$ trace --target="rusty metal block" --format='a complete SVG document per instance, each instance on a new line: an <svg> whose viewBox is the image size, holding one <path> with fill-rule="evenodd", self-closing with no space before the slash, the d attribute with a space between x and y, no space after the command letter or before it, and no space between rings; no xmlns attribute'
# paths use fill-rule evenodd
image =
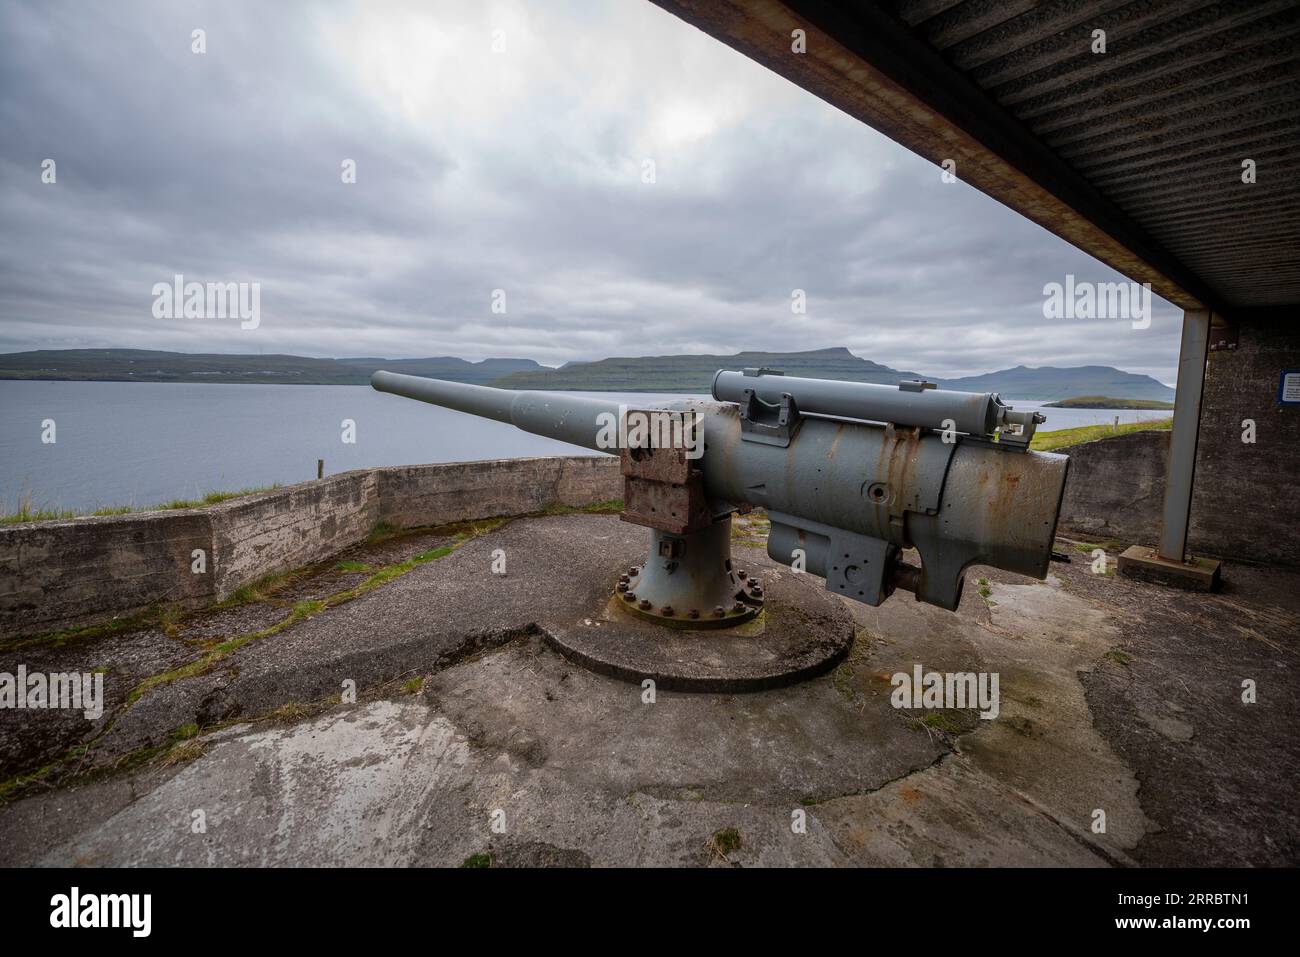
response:
<svg viewBox="0 0 1300 957"><path fill-rule="evenodd" d="M620 452L621 470L624 476L677 484L685 484L692 469L693 460L688 457L688 448L662 445L658 447L623 447ZM655 420L663 424L671 423L670 434L678 438L684 436L688 420L684 413L659 410L628 410L626 419L631 420L635 416L653 416L668 417Z"/></svg>
<svg viewBox="0 0 1300 957"><path fill-rule="evenodd" d="M705 494L702 473L696 472L687 476L687 481L680 483L663 482L626 475L624 482L624 508L620 516L622 520L678 535L710 526L713 522L713 516Z"/></svg>
<svg viewBox="0 0 1300 957"><path fill-rule="evenodd" d="M624 448L620 451L621 471L625 477L642 479L648 481L675 484L684 484L690 476L691 462L686 456L686 450L671 448Z"/></svg>

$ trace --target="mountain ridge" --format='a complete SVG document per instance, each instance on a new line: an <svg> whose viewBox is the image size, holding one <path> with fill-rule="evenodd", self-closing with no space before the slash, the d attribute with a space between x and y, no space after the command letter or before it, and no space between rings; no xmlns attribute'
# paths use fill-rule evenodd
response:
<svg viewBox="0 0 1300 957"><path fill-rule="evenodd" d="M716 369L766 366L794 375L893 385L904 379L926 378L942 388L1003 394L1023 401L1052 401L1086 395L1169 401L1174 390L1155 379L1108 366L1032 367L1022 365L972 376L943 379L892 367L858 356L843 346L796 352L747 351L726 355L677 355L621 357L569 362L558 368L546 367L531 359L493 357L475 362L452 356L399 359L372 357L316 358L286 354L245 355L116 349L38 350L0 355L0 379L365 385L375 369L516 389L588 391L708 393Z"/></svg>
<svg viewBox="0 0 1300 957"><path fill-rule="evenodd" d="M38 350L0 355L0 379L32 379L70 381L199 382L293 384L365 385L374 371L381 368L418 375L447 378L479 385L513 372L545 368L531 359L489 358L475 362L449 356L407 359L390 359L374 357L340 358L318 358L279 354L259 355L245 354L184 353L155 350L95 349L87 350Z"/></svg>

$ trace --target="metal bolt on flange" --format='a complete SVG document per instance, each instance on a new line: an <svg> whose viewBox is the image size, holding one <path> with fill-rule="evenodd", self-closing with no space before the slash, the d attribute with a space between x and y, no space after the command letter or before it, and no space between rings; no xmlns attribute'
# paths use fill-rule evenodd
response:
<svg viewBox="0 0 1300 957"><path fill-rule="evenodd" d="M616 591L621 592L626 592L628 588L628 583L624 581L620 581L616 586Z"/></svg>
<svg viewBox="0 0 1300 957"><path fill-rule="evenodd" d="M635 590L636 600L616 603L632 616L666 628L693 630L725 629L743 624L755 618L761 611L759 602L751 598L746 589L737 587L736 569L730 558L730 519L726 518L702 528L693 528L680 535L652 529L648 562L618 567L619 574L630 570L625 591L620 591L616 583L611 590L617 598ZM731 606L740 597L746 602L733 611Z"/></svg>
<svg viewBox="0 0 1300 957"><path fill-rule="evenodd" d="M737 576L742 580L746 579L747 575L746 571L742 569L737 571Z"/></svg>
<svg viewBox="0 0 1300 957"><path fill-rule="evenodd" d="M631 603L636 601L636 596L634 592L630 591L626 591L623 596L623 597L627 602Z"/></svg>
<svg viewBox="0 0 1300 957"><path fill-rule="evenodd" d="M737 600L733 605L732 610L736 612L742 612L746 610L744 602Z"/></svg>

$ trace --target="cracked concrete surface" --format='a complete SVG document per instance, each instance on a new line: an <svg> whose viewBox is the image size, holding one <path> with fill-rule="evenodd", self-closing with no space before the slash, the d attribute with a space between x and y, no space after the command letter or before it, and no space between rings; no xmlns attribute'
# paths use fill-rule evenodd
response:
<svg viewBox="0 0 1300 957"><path fill-rule="evenodd" d="M609 516L574 515L513 521L388 584L237 650L210 672L159 686L106 718L83 761L0 808L0 845L5 863L57 865L456 865L486 853L494 865L1124 865L1132 863L1296 863L1296 646L1299 619L1294 576L1234 567L1223 596L1188 596L1089 572L1086 560L1058 566L1045 584L976 567L957 614L915 603L903 592L876 609L845 602L860 629L849 656L835 672L792 687L743 695L660 693L648 704L640 687L586 672L547 648L541 631L585 600L591 572L613 555L640 556L646 532ZM972 710L932 713L892 708L890 675L919 663L928 671L998 672L1001 713L983 721ZM113 660L114 642L168 668L187 654L184 641L153 633L58 649L64 665ZM190 721L201 727L180 756L130 763L137 749L159 745ZM793 574L746 546L743 559L766 577ZM1239 672L1260 678L1259 702L1241 704ZM723 854L710 839L723 828L737 829L741 846ZM355 705L335 700L344 678L362 690ZM490 575L491 553L504 549L510 575ZM138 681L138 662L122 680Z"/></svg>

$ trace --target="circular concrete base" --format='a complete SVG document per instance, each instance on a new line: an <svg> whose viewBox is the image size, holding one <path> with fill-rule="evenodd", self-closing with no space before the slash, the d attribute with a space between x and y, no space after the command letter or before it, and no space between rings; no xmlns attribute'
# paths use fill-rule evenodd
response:
<svg viewBox="0 0 1300 957"><path fill-rule="evenodd" d="M855 626L849 613L818 577L763 570L766 605L757 619L728 629L690 631L652 623L628 614L615 597L595 603L571 624L547 623L544 640L567 659L601 674L638 683L651 678L659 690L729 693L761 690L783 686L824 673L840 661L852 641ZM609 581L617 580L619 566L609 570Z"/></svg>

